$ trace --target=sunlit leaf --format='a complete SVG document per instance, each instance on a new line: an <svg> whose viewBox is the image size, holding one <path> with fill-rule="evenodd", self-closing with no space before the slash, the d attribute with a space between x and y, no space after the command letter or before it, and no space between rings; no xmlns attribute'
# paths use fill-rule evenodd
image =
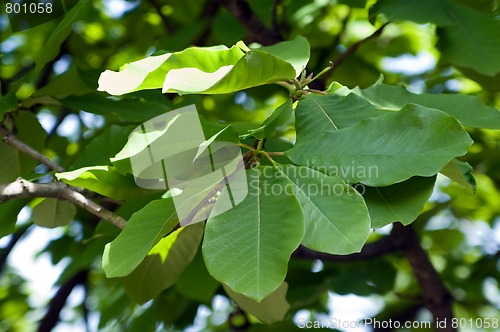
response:
<svg viewBox="0 0 500 332"><path fill-rule="evenodd" d="M239 47L235 46L228 48L224 46L206 47L192 47L180 52L153 56L128 64L120 72L106 71L100 77L98 90L107 92L114 95L120 95L134 91L146 89L162 88L162 92L176 92L180 94L198 93L205 94L222 94L241 90L261 85L294 78L309 59L309 45L303 37L299 37L294 40L269 47L258 48L244 53Z"/></svg>
<svg viewBox="0 0 500 332"><path fill-rule="evenodd" d="M194 257L198 249L203 234L204 224L199 222L198 224L178 229L160 240L148 253L144 260L131 274L122 279L127 294L137 303L143 303L159 295L162 291L171 286L175 283L181 274Z"/></svg>
<svg viewBox="0 0 500 332"><path fill-rule="evenodd" d="M175 208L171 199L159 199L151 202L131 216L124 229L115 240L106 245L103 256L102 265L107 277L111 278L125 276L131 273L141 262L150 250L158 238L173 229L178 222L175 212Z"/></svg>

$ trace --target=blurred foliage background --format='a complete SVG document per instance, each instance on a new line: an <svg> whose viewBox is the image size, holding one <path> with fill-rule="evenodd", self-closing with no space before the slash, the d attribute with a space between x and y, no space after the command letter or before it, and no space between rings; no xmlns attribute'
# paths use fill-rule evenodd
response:
<svg viewBox="0 0 500 332"><path fill-rule="evenodd" d="M19 138L59 163L68 170L105 163L123 147L131 130L139 123L170 110L194 103L207 120L229 122L242 129L258 126L288 95L281 87L261 87L234 94L211 96L189 96L163 95L157 90L142 91L119 97L112 97L96 91L99 74L105 69L118 70L121 65L155 53L179 51L191 45L206 46L222 44L230 46L241 40L249 44L257 39L221 2L196 0L102 1L67 1L69 13L41 24L34 19L37 14L17 18L23 30L13 31L3 3L0 17L1 117L7 112L13 112ZM199 253L177 284L143 306L132 303L122 288L120 280L106 279L100 266L100 256L104 247L118 232L86 212L78 211L75 220L68 226L49 231L34 226L27 199L0 204L0 247L0 331L47 330L61 318L56 331L151 331L158 330L225 331L244 320L224 291L206 272ZM453 310L458 318L500 317L500 132L495 130L469 129L475 143L464 160L473 165L478 190L461 187L440 176L434 193L424 212L413 225L419 234L421 243L454 298ZM250 318L252 331L293 331L300 319L318 320L339 317L344 320L374 317L380 320L428 320L432 318L420 299L420 289L406 260L398 251L378 258L355 262L332 262L292 260L289 267L287 298L291 305L287 320L267 327ZM363 44L324 82L325 86L334 81L349 87L367 87L379 81L394 85L402 84L415 93L450 94L457 93L477 95L488 105L500 107L500 74L489 76L469 68L451 65L438 46L441 26L417 21L395 21L386 27L381 36ZM371 17L368 9L375 1L353 0L248 0L250 7L266 26L275 30L284 41L303 34L312 46L308 72L319 72L351 46L374 32L383 22L383 18ZM45 168L1 143L0 148L0 183L8 183L21 174L31 180L40 178ZM51 272L60 274L51 289L39 297L30 282L45 272L32 267L30 276L21 272L34 263L29 257L48 260L58 267ZM497 18L500 14L498 0L455 0L462 5ZM138 198L128 200L115 211L126 218L149 201ZM371 241L389 234L390 226L372 233ZM281 136L293 140L294 132L291 126L282 129ZM13 255L19 247L25 247L24 255Z"/></svg>

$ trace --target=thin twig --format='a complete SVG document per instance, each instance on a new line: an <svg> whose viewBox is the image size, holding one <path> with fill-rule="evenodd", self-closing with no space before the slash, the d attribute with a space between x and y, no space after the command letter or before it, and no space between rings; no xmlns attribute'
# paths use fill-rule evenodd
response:
<svg viewBox="0 0 500 332"><path fill-rule="evenodd" d="M167 33L170 35L176 32L172 24L166 16L162 13L161 6L156 0L150 0L148 1L155 10L160 17Z"/></svg>
<svg viewBox="0 0 500 332"><path fill-rule="evenodd" d="M0 202L2 202L18 198L34 198L38 197L55 198L62 200L66 200L84 209L102 219L107 221L121 229L125 227L126 221L125 219L107 210L98 204L83 195L80 188L74 187L61 182L56 182L44 184L34 183L21 178L19 178L15 181L5 185L0 185Z"/></svg>
<svg viewBox="0 0 500 332"><path fill-rule="evenodd" d="M281 4L282 1L280 0L274 0L272 12L272 26L273 30L277 35L281 37L278 20L278 9Z"/></svg>
<svg viewBox="0 0 500 332"><path fill-rule="evenodd" d="M391 22L387 22L370 35L363 39L350 46L346 51L341 54L334 60L330 70L326 72L323 76L323 80L326 80L337 68L343 64L348 57L355 53L360 46L370 41L379 37L383 32L384 28Z"/></svg>
<svg viewBox="0 0 500 332"><path fill-rule="evenodd" d="M2 125L0 125L0 132L3 136L3 140L6 144L10 145L16 149L30 156L41 163L46 165L53 170L59 172L63 172L64 168L52 161L42 154L26 144L17 139L9 130Z"/></svg>

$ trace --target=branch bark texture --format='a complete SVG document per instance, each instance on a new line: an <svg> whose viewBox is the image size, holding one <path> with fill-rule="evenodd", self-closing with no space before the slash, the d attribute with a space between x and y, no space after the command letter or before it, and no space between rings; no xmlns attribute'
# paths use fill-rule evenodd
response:
<svg viewBox="0 0 500 332"><path fill-rule="evenodd" d="M56 182L45 184L34 183L19 177L16 181L5 185L0 185L0 202L7 201L11 199L22 198L33 198L37 197L56 198L62 200L66 200L111 223L119 228L123 229L126 223L125 219L107 210L82 194L79 188L73 187L61 182Z"/></svg>

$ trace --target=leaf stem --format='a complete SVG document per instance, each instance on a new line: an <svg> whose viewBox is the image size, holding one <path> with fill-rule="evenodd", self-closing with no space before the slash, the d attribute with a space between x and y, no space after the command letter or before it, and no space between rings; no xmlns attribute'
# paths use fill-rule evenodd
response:
<svg viewBox="0 0 500 332"><path fill-rule="evenodd" d="M250 151L255 151L257 150L253 147L249 145L242 143L238 143L238 146L248 149Z"/></svg>

